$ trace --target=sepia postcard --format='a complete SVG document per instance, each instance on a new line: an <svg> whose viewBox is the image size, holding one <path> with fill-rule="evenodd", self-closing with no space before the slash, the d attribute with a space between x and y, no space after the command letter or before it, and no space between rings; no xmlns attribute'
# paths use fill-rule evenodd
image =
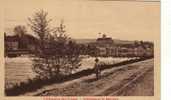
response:
<svg viewBox="0 0 171 100"><path fill-rule="evenodd" d="M1 46L0 55L1 53L0 86L0 100L160 100L160 0L1 0L1 10L0 25L1 29L0 40Z"/></svg>

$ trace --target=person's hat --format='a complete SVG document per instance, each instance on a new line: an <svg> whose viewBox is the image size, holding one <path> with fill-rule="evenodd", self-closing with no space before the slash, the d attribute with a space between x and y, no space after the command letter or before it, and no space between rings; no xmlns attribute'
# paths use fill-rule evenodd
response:
<svg viewBox="0 0 171 100"><path fill-rule="evenodd" d="M100 60L97 58L96 57L95 62L98 62Z"/></svg>

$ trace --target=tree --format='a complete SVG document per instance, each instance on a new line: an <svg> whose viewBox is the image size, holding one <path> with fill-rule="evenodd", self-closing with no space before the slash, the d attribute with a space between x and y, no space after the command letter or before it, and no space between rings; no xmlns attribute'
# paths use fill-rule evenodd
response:
<svg viewBox="0 0 171 100"><path fill-rule="evenodd" d="M21 25L17 25L19 26L15 26L14 29L14 33L19 36L21 37L22 36L27 33L26 27Z"/></svg>
<svg viewBox="0 0 171 100"><path fill-rule="evenodd" d="M27 49L27 47L28 41L26 37L25 37L27 33L26 27L21 25L17 25L19 26L15 26L13 32L14 30L15 35L17 35L19 39L19 48L22 49Z"/></svg>
<svg viewBox="0 0 171 100"><path fill-rule="evenodd" d="M73 70L77 69L80 65L80 61L81 61L78 47L76 43L70 41L72 40L66 35L65 26L62 21L59 27L52 28L49 24L50 24L51 19L48 19L47 17L48 13L42 10L35 13L35 15L31 18L29 18L29 26L30 26L32 30L38 38L40 42L39 46L41 51L43 51L38 54L36 59L32 60L34 61L33 67L33 71L37 73L39 77L44 78L50 78L58 76L62 74L71 74Z"/></svg>
<svg viewBox="0 0 171 100"><path fill-rule="evenodd" d="M71 38L67 36L65 29L65 24L64 26L63 21L61 21L61 24L56 29L51 36L52 37L50 42L52 45L51 44L51 49L53 52L54 50L53 55L55 58L56 66L58 67L57 70L58 72L56 73L55 71L56 74L61 72L63 74L70 74L76 70L77 69L78 69L81 64L80 63L81 59L80 58L80 52L79 45L74 42Z"/></svg>
<svg viewBox="0 0 171 100"><path fill-rule="evenodd" d="M51 30L49 25L51 20L52 19L48 19L47 17L48 13L42 10L41 10L37 12L36 12L31 19L29 16L28 21L29 19L29 24L28 24L33 32L36 34L34 35L37 35L40 40L40 45L39 45L42 52L44 52L45 48L44 45L45 47L45 43L49 35L52 30L52 28Z"/></svg>
<svg viewBox="0 0 171 100"><path fill-rule="evenodd" d="M75 69L78 69L81 65L80 61L81 63L80 55L81 51L78 44L77 44L73 41L69 41L68 45L67 43L67 49L66 47L67 51L67 62L68 62L67 66L64 67L64 68L67 74L69 71L69 74L73 74L71 73L77 70Z"/></svg>

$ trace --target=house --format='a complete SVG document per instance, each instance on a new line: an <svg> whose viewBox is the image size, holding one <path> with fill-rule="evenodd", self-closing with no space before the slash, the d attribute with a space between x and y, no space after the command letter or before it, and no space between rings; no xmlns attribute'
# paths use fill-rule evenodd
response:
<svg viewBox="0 0 171 100"><path fill-rule="evenodd" d="M106 46L104 47L108 46L111 46L113 43L113 39L111 37L107 37L104 33L101 38L97 38L96 43L101 46Z"/></svg>
<svg viewBox="0 0 171 100"><path fill-rule="evenodd" d="M17 36L6 36L6 34L4 40L5 38L5 51L11 51L18 50L19 46L19 37Z"/></svg>
<svg viewBox="0 0 171 100"><path fill-rule="evenodd" d="M5 45L4 43L5 49L5 56L6 56L12 55L13 56L25 54L29 54L35 52L37 50L38 50L37 46L39 42L38 39L31 35L27 34L26 34L22 36L17 35L7 36L6 33L4 37Z"/></svg>
<svg viewBox="0 0 171 100"><path fill-rule="evenodd" d="M103 37L97 38L96 43L97 48L99 49L98 54L101 56L108 56L112 54L114 48L115 48L113 44L114 43L112 38L111 37L107 37L104 33L102 36Z"/></svg>

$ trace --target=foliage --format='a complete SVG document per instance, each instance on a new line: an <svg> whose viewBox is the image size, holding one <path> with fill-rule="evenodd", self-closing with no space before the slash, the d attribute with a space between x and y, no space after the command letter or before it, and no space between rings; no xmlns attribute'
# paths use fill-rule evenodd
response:
<svg viewBox="0 0 171 100"><path fill-rule="evenodd" d="M51 21L52 20L47 18L48 13L42 10L41 10L37 12L36 12L31 19L29 16L28 21L29 19L29 24L27 25L29 25L31 29L34 33L40 40L40 44L39 45L42 52L44 52L45 45L45 41L46 41L49 35L49 33L53 30L51 30L49 25Z"/></svg>
<svg viewBox="0 0 171 100"><path fill-rule="evenodd" d="M13 31L14 31L15 34L21 37L25 34L27 33L26 27L21 25L17 25L19 26L15 26Z"/></svg>
<svg viewBox="0 0 171 100"><path fill-rule="evenodd" d="M33 70L35 72L38 74L38 77L45 78L51 78L55 76L58 77L62 74L70 74L74 72L75 70L79 68L81 59L80 58L80 49L78 49L79 46L66 35L65 26L62 21L59 27L51 28L50 25L49 26L51 20L47 20L49 19L47 17L48 13L42 10L40 11L35 13L35 15L31 18L29 18L29 24L32 30L38 37L40 42L39 46L41 51L37 55L36 53L37 58L34 59Z"/></svg>
<svg viewBox="0 0 171 100"><path fill-rule="evenodd" d="M19 42L19 48L22 49L26 49L27 47L28 42L26 37L24 36L27 34L27 30L25 26L20 25L16 25L18 26L15 26L13 32L14 30L15 35L18 36Z"/></svg>

